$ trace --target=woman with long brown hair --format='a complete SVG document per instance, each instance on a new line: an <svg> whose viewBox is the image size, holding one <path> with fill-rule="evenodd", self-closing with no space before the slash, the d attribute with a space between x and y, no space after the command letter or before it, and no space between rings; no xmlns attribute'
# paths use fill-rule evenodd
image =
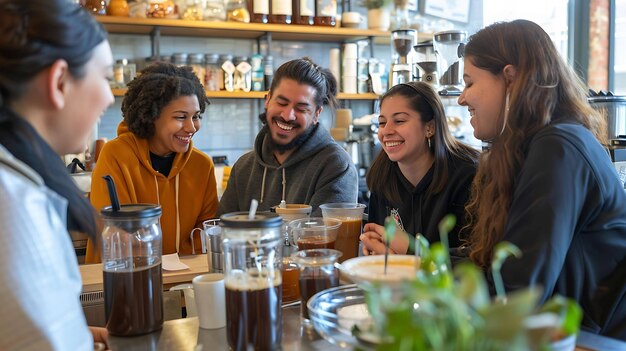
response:
<svg viewBox="0 0 626 351"><path fill-rule="evenodd" d="M432 242L439 240L438 223L446 215L450 213L457 215L457 224L450 234L450 246L456 248L459 244L459 232L464 222L464 208L469 195L471 183L475 174L478 151L456 140L449 131L443 106L437 94L429 84L421 82L394 85L381 99L378 136L382 149L368 171L367 183L371 193L368 210L369 220L361 237L364 254L384 253L383 235L385 218L391 215L403 235L398 235L390 244L391 253L406 253L412 251L409 238L419 232Z"/></svg>
<svg viewBox="0 0 626 351"><path fill-rule="evenodd" d="M469 108L475 137L491 144L490 149L482 154L468 205L470 235L466 244L472 261L488 269L496 242L507 241L517 245L523 253L522 258L509 260L501 270L507 290L531 286L543 286L543 302L556 293L576 299L584 311L583 328L589 331L626 339L626 195L606 151L601 144L605 138L603 118L587 104L585 87L560 56L550 38L541 27L530 21L517 20L510 22L496 23L481 30L470 38L465 48L464 78L466 86L458 102Z"/></svg>

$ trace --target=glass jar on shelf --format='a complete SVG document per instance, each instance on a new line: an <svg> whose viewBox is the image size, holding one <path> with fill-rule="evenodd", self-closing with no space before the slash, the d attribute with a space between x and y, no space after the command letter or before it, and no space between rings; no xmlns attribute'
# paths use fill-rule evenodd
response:
<svg viewBox="0 0 626 351"><path fill-rule="evenodd" d="M240 90L248 93L251 89L252 83L252 68L249 62L247 56L237 56L234 60L234 64L236 69L234 75L234 84L235 90Z"/></svg>
<svg viewBox="0 0 626 351"><path fill-rule="evenodd" d="M128 2L125 0L110 0L110 1L107 8L107 15L112 16L128 17L129 15L129 11Z"/></svg>
<svg viewBox="0 0 626 351"><path fill-rule="evenodd" d="M94 15L106 15L107 4L105 0L86 0L82 6Z"/></svg>
<svg viewBox="0 0 626 351"><path fill-rule="evenodd" d="M131 0L128 2L129 12L129 17L134 18L146 18L147 16L147 6L148 4L143 0Z"/></svg>
<svg viewBox="0 0 626 351"><path fill-rule="evenodd" d="M177 3L179 13L181 19L186 20L200 21L203 20L204 5L202 0L179 0Z"/></svg>
<svg viewBox="0 0 626 351"><path fill-rule="evenodd" d="M200 53L195 53L197 54L190 54L189 57L189 62L194 72L202 84L205 85L205 73L206 75L204 60L204 54Z"/></svg>
<svg viewBox="0 0 626 351"><path fill-rule="evenodd" d="M223 73L219 65L219 54L205 54L205 89L209 91L219 91L220 89L219 84L220 80L219 76Z"/></svg>
<svg viewBox="0 0 626 351"><path fill-rule="evenodd" d="M224 65L227 61L231 63L225 67L228 67L233 66L234 68L234 65L232 65L232 61L233 55L227 54L221 54L223 55L219 55L219 62L218 64L220 68L220 73L218 76L218 83L219 90L226 90L225 83L225 78L227 75L225 70L224 69Z"/></svg>
<svg viewBox="0 0 626 351"><path fill-rule="evenodd" d="M319 26L336 26L337 8L337 0L316 0L315 5L315 10L314 25Z"/></svg>
<svg viewBox="0 0 626 351"><path fill-rule="evenodd" d="M178 11L176 5L173 0L148 0L146 15L149 18L162 18L175 19L179 18Z"/></svg>
<svg viewBox="0 0 626 351"><path fill-rule="evenodd" d="M251 17L251 22L256 23L268 23L268 19L270 11L269 7L270 1L268 0L247 0L247 7Z"/></svg>
<svg viewBox="0 0 626 351"><path fill-rule="evenodd" d="M226 9L225 0L205 0L204 6L203 19L206 21L226 21Z"/></svg>
<svg viewBox="0 0 626 351"><path fill-rule="evenodd" d="M248 23L250 22L250 15L247 9L246 0L227 0L227 6L226 4L227 14L227 21L239 22Z"/></svg>
<svg viewBox="0 0 626 351"><path fill-rule="evenodd" d="M292 0L271 0L271 12L269 18L269 23L282 24L291 24L292 22L293 9L292 8Z"/></svg>
<svg viewBox="0 0 626 351"><path fill-rule="evenodd" d="M234 76L236 68L232 61L233 59L233 55L224 55L219 59L223 59L221 65L223 73L223 89L230 92L234 92Z"/></svg>

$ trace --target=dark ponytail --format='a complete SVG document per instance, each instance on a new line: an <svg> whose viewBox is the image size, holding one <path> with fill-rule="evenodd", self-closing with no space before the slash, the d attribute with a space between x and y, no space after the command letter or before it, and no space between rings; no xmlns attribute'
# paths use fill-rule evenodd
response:
<svg viewBox="0 0 626 351"><path fill-rule="evenodd" d="M64 59L68 64L70 73L77 78L81 78L85 73L85 64L92 58L93 49L106 39L106 33L88 12L71 1L67 0L0 0L0 106L6 105L8 101L18 98L22 94L27 83L39 73L50 66L58 59Z"/></svg>
<svg viewBox="0 0 626 351"><path fill-rule="evenodd" d="M272 94L274 90L280 83L283 78L287 78L295 81L301 84L305 84L315 88L316 92L315 101L317 108L327 105L334 111L338 105L336 97L337 93L337 82L331 71L316 64L310 59L306 57L304 58L291 60L281 65L277 70L272 81L269 93Z"/></svg>

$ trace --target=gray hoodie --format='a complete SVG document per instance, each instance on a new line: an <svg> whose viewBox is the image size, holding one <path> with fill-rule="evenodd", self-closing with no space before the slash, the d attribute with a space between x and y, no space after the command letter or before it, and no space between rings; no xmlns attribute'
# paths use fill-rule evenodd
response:
<svg viewBox="0 0 626 351"><path fill-rule="evenodd" d="M221 199L217 213L219 217L223 213L248 210L252 199L259 200L258 211L266 211L279 204L284 199L287 204L308 204L312 206L312 216L322 216L318 206L325 203L342 202L356 202L358 189L357 172L348 153L333 141L328 131L322 126L318 124L310 138L289 156L283 165L279 165L273 155L269 140L268 126L264 126L257 136L253 150L240 157L232 168L226 189Z"/></svg>

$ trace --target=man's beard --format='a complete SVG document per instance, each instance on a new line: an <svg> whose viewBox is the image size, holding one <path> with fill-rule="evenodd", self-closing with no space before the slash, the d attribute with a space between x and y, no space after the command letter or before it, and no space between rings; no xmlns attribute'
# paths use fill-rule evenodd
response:
<svg viewBox="0 0 626 351"><path fill-rule="evenodd" d="M270 145L273 150L281 154L296 149L305 143L314 133L318 126L318 124L312 124L301 134L295 137L293 140L286 144L280 144L276 142L270 132Z"/></svg>

